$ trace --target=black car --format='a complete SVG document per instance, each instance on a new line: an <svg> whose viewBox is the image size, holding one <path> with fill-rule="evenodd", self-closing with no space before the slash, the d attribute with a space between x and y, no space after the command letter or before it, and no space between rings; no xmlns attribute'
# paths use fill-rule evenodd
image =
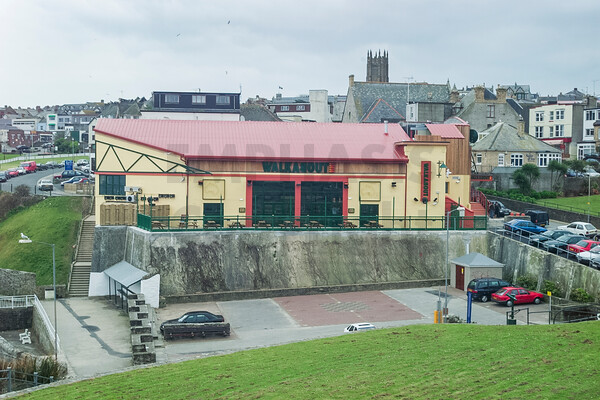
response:
<svg viewBox="0 0 600 400"><path fill-rule="evenodd" d="M567 246L570 244L574 244L580 241L580 240L587 239L586 237L580 235L570 234L566 234L561 236L555 240L550 240L541 244L547 251L559 254L560 251L566 251Z"/></svg>
<svg viewBox="0 0 600 400"><path fill-rule="evenodd" d="M0 171L0 182L6 182L9 178L8 172L6 171Z"/></svg>
<svg viewBox="0 0 600 400"><path fill-rule="evenodd" d="M543 246L543 243L548 241L557 239L564 235L571 234L571 231L561 230L550 230L538 235L534 235L530 236L529 240L529 244L539 248L539 247Z"/></svg>
<svg viewBox="0 0 600 400"><path fill-rule="evenodd" d="M473 300L479 300L482 302L486 302L491 299L491 294L496 292L504 287L512 286L509 282L496 278L478 278L470 281L467 287L467 291L472 293Z"/></svg>
<svg viewBox="0 0 600 400"><path fill-rule="evenodd" d="M162 323L160 329L165 339L171 339L177 337L192 337L199 336L204 337L210 334L219 334L225 336L230 336L230 324L225 322L223 316L214 314L207 311L196 311L186 313L177 319L169 320Z"/></svg>
<svg viewBox="0 0 600 400"><path fill-rule="evenodd" d="M499 218L504 217L510 215L511 211L511 210L507 208L504 204L499 201L495 200L490 200L488 204L488 208L489 212L491 218Z"/></svg>

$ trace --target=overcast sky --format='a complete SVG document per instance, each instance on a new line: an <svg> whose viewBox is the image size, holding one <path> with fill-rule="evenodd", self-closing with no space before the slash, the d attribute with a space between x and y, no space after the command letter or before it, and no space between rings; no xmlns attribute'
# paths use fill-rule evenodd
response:
<svg viewBox="0 0 600 400"><path fill-rule="evenodd" d="M3 16L0 31L3 42L0 63L0 106L36 106L150 96L154 90L241 92L243 101L257 95L270 98L280 91L285 96L307 94L310 89L327 89L330 94L346 94L350 73L359 81L365 81L367 50L389 51L389 77L391 82L415 82L444 83L448 80L460 88L466 85L528 84L541 95L556 94L577 88L584 92L600 94L600 0L541 1L535 0L372 1L356 0L253 1L83 0L2 0L1 7Z"/></svg>

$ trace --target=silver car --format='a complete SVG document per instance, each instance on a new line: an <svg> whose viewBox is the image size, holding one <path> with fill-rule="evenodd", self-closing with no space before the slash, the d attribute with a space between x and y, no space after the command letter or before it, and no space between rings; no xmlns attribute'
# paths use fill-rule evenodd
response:
<svg viewBox="0 0 600 400"><path fill-rule="evenodd" d="M42 179L38 182L37 186L38 190L43 191L50 191L54 190L54 186L52 180L46 179Z"/></svg>
<svg viewBox="0 0 600 400"><path fill-rule="evenodd" d="M592 248L588 251L581 252L576 254L577 260L581 263L591 265L600 263L600 245Z"/></svg>

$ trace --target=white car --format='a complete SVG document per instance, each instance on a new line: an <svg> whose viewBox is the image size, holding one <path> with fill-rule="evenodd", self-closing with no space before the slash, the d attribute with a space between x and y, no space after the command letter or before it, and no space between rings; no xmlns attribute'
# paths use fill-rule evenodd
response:
<svg viewBox="0 0 600 400"><path fill-rule="evenodd" d="M54 190L54 186L52 180L46 179L42 179L38 182L37 186L38 190L43 191L49 190L50 191Z"/></svg>
<svg viewBox="0 0 600 400"><path fill-rule="evenodd" d="M373 325L369 323L355 323L357 324L352 324L345 328L344 331L345 333L352 332L363 331L367 330L376 329L377 328Z"/></svg>
<svg viewBox="0 0 600 400"><path fill-rule="evenodd" d="M589 223L583 222L573 222L567 225L557 227L558 230L566 230L574 234L577 234L589 237L593 237L598 233L596 227Z"/></svg>
<svg viewBox="0 0 600 400"><path fill-rule="evenodd" d="M578 262L585 264L592 265L592 263L600 263L600 246L596 246L587 251L581 252L576 254L576 255Z"/></svg>

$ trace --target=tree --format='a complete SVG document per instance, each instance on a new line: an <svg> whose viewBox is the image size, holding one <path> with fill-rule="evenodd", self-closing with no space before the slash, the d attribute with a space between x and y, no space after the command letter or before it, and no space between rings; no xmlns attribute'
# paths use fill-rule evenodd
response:
<svg viewBox="0 0 600 400"><path fill-rule="evenodd" d="M79 144L77 141L73 141L69 138L56 138L54 144L54 145L58 147L57 153L70 153L79 149Z"/></svg>
<svg viewBox="0 0 600 400"><path fill-rule="evenodd" d="M586 162L583 160L579 160L576 159L572 160L565 161L565 163L569 168L576 172L580 173L584 173L586 165Z"/></svg>
<svg viewBox="0 0 600 400"><path fill-rule="evenodd" d="M528 195L531 193L531 186L530 181L528 177L522 170L523 169L519 169L512 173L512 178L514 182L519 188L523 194Z"/></svg>
<svg viewBox="0 0 600 400"><path fill-rule="evenodd" d="M548 163L548 169L551 173L551 186L554 190L558 190L558 184L561 178L563 178L566 173L568 169L567 165L557 160L553 160ZM556 173L556 181L554 178L554 173Z"/></svg>
<svg viewBox="0 0 600 400"><path fill-rule="evenodd" d="M540 175L539 167L537 165L528 163L523 165L520 170L524 174L528 181L530 190L532 189L535 183L539 177Z"/></svg>

